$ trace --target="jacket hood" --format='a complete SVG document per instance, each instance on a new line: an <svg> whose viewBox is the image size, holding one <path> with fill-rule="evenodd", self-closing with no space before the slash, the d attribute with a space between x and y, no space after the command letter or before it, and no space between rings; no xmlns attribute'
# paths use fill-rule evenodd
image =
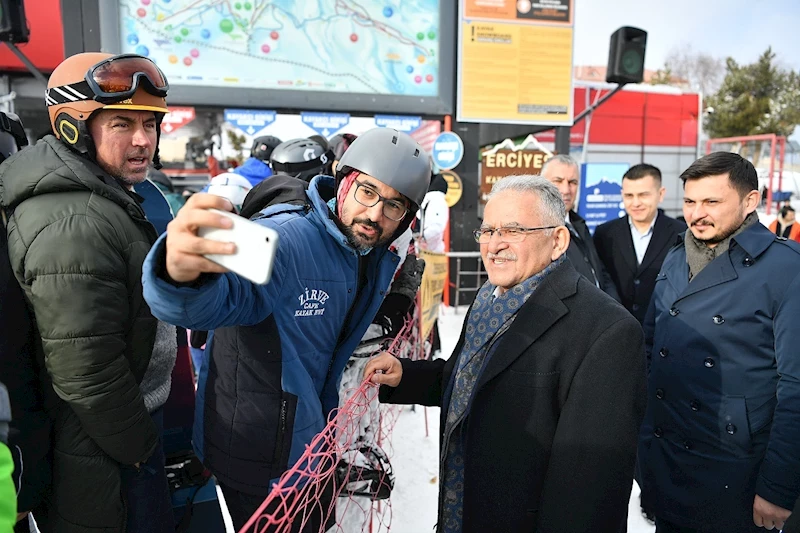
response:
<svg viewBox="0 0 800 533"><path fill-rule="evenodd" d="M0 165L0 206L7 209L13 209L29 198L46 194L72 192L91 192L107 198L123 206L134 203L121 186L91 161L76 154L52 135L47 135L34 145L16 153Z"/></svg>

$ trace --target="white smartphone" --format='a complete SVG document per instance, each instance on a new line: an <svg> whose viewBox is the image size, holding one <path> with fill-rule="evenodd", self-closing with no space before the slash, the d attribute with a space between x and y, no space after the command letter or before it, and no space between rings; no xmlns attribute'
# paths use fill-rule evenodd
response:
<svg viewBox="0 0 800 533"><path fill-rule="evenodd" d="M228 218L234 223L231 229L225 229L201 227L198 231L198 236L215 241L235 243L237 251L231 255L205 254L206 258L257 284L267 284L270 279L279 239L279 234L274 230L232 213L211 209L210 211Z"/></svg>

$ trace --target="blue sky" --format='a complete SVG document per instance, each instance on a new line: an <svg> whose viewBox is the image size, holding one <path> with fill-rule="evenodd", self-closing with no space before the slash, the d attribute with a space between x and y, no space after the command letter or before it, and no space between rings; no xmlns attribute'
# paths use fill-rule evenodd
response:
<svg viewBox="0 0 800 533"><path fill-rule="evenodd" d="M656 69L663 66L665 57L675 47L689 42L695 50L706 52L718 57L732 57L741 63L753 62L770 44L784 66L800 71L800 0L575 0L575 65L606 65L609 36L620 26L636 26L649 32L646 54L646 68Z"/></svg>

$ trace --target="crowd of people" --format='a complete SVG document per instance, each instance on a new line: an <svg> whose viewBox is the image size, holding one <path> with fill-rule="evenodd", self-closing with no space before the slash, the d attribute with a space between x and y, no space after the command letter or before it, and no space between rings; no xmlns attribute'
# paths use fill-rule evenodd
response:
<svg viewBox="0 0 800 533"><path fill-rule="evenodd" d="M189 341L197 382L192 444L196 456L215 478L237 531L245 525L283 473L298 460L340 402L343 373L380 384L380 402L441 406L438 532L625 532L633 480L641 486L642 508L659 533L756 532L760 528L800 532L800 431L800 334L794 326L800 310L800 247L793 209L785 205L771 228L760 224L756 211L761 199L754 165L736 154L718 152L701 157L682 173L684 223L658 209L665 193L659 168L648 164L633 165L621 179L626 216L599 226L593 235L575 209L579 180L579 163L566 154L550 158L539 176L512 176L496 182L474 233L489 280L478 290L453 353L416 362L382 354L355 366L350 355L376 329L389 338L401 329L415 300L423 268L414 243L440 253L448 220L444 178L432 174L429 155L412 137L387 127L325 139L255 138L245 165L212 179L205 190L170 204L175 219L158 231L140 187L150 177L168 197L172 184L158 175L158 148L169 85L157 65L143 56L84 53L69 57L51 74L45 98L53 132L29 147L20 120L7 113L0 122L0 215L0 383L0 530L52 532L168 532L176 529L165 465L164 412L177 355ZM200 238L198 228L230 228L231 221L211 209L237 213L280 234L271 281L256 285L205 257L237 253L233 244ZM328 530L335 517L319 511L301 529L312 533ZM319 491L319 510L331 508L335 480Z"/></svg>

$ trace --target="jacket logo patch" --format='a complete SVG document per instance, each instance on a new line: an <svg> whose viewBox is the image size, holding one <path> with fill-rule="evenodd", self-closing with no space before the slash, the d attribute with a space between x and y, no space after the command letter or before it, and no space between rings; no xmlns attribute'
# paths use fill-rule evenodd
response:
<svg viewBox="0 0 800 533"><path fill-rule="evenodd" d="M305 288L304 292L300 295L298 297L300 308L295 310L294 317L315 316L320 316L324 315L325 309L325 305L329 298L328 293L322 290Z"/></svg>

